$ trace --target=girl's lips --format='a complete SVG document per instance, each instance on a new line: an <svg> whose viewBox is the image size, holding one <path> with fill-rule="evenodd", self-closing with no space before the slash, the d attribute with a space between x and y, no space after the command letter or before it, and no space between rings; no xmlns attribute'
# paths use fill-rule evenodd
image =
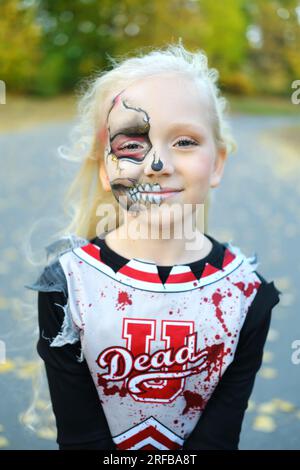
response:
<svg viewBox="0 0 300 470"><path fill-rule="evenodd" d="M169 188L167 188L161 191L141 191L142 194L154 194L161 195L171 193L175 193L183 191L182 189L180 190L176 190Z"/></svg>
<svg viewBox="0 0 300 470"><path fill-rule="evenodd" d="M173 196L178 194L178 193L182 191L173 191L171 192L161 192L156 194L158 194L164 198L169 198Z"/></svg>
<svg viewBox="0 0 300 470"><path fill-rule="evenodd" d="M168 198L172 197L183 191L183 189L181 190L173 190L167 189L169 190L159 191L155 192L155 191L148 192L144 191L140 193L145 194L153 194L161 197L165 199Z"/></svg>

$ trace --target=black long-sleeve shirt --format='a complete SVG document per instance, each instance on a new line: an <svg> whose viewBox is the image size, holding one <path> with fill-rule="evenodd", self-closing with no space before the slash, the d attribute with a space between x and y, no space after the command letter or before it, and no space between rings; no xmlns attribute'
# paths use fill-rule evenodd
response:
<svg viewBox="0 0 300 470"><path fill-rule="evenodd" d="M58 335L64 319L64 311L58 306L66 304L68 298L61 292L38 292L38 301L40 337L37 346L38 353L45 363L51 399L57 426L57 440L60 449L115 449L104 412L99 404L99 397L86 361L78 362L77 359L80 354L80 342L59 347L50 347L50 340ZM228 367L209 400L195 428L183 445L183 449L201 450L206 449L237 449L244 414L254 385L255 377L261 365L264 346L269 328L272 309L279 301L278 291L273 282L268 283L260 274L256 273L262 282L249 309L241 331L233 362Z"/></svg>

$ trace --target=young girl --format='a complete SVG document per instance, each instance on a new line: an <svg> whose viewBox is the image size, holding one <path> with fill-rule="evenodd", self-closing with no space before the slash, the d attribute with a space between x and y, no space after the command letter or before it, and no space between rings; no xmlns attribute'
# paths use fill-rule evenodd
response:
<svg viewBox="0 0 300 470"><path fill-rule="evenodd" d="M53 256L34 285L26 286L38 290L38 304L40 336L36 350L45 363L51 399L58 431L57 440L60 449L237 449L243 417L260 366L273 308L279 301L279 291L256 271L256 257L247 258L237 246L220 242L200 228L194 217L207 201L209 190L218 186L221 180L226 158L234 146L225 117L225 100L219 96L216 70L208 68L206 55L201 51L190 53L180 44L113 63L112 70L104 72L93 80L81 101L81 129L92 132L91 145L83 159L81 169L70 193L80 195L73 220L64 236L48 247L48 254ZM110 202L110 217L117 207L120 211L116 227L104 230L99 221L104 202ZM192 227L193 238L185 227Z"/></svg>

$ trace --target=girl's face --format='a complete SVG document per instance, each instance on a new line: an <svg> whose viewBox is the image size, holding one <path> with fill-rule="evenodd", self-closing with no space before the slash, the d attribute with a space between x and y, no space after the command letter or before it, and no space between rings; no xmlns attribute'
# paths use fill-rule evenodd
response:
<svg viewBox="0 0 300 470"><path fill-rule="evenodd" d="M141 213L142 208L159 209L174 204L182 206L186 204L203 204L210 188L218 185L222 175L226 154L225 150L218 150L215 145L210 115L211 109L209 98L205 95L204 88L200 90L192 80L182 75L173 73L154 76L141 79L132 84L108 101L105 127L99 130L99 137L104 148L104 160L100 166L100 177L105 191L112 191L115 197L124 209Z"/></svg>

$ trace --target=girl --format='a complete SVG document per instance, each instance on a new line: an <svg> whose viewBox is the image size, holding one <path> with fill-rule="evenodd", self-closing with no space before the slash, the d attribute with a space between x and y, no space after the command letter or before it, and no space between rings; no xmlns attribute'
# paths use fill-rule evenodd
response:
<svg viewBox="0 0 300 470"><path fill-rule="evenodd" d="M84 156L79 174L68 195L80 195L73 219L64 236L48 247L48 254L53 256L34 285L26 286L37 290L40 334L37 350L45 365L58 434L59 449L237 449L243 417L260 366L273 308L279 301L279 291L256 271L256 257L247 258L237 246L219 242L204 230L198 216L207 201L209 190L218 186L221 180L227 156L235 148L225 116L225 100L219 94L216 70L208 68L206 55L202 51L188 52L181 43L159 50L153 50L144 55L113 62L113 68L94 79L82 99L80 110L82 135L91 145ZM109 230L105 230L96 217L110 210ZM112 228L112 216L117 207L116 226Z"/></svg>

